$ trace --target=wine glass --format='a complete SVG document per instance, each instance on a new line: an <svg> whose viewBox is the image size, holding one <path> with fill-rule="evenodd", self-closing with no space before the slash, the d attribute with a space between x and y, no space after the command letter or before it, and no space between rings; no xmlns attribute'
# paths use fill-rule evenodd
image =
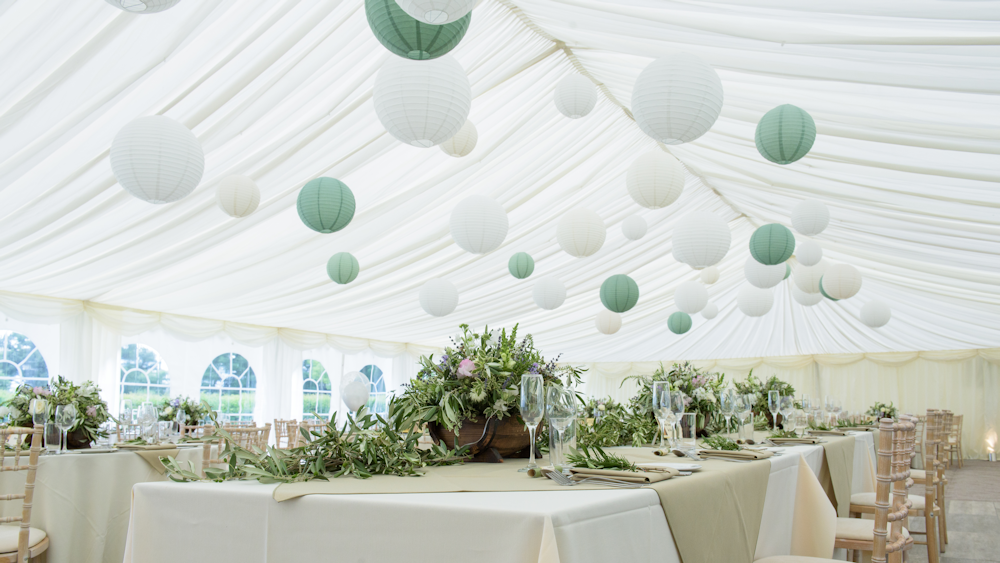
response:
<svg viewBox="0 0 1000 563"><path fill-rule="evenodd" d="M780 413L782 417L782 428L788 431L788 427L792 425L793 421L791 419L793 413L795 409L794 398L791 396L783 396L780 400Z"/></svg>
<svg viewBox="0 0 1000 563"><path fill-rule="evenodd" d="M725 389L720 396L720 405L721 411L726 421L726 429L728 433L731 420L736 413L736 405L737 395L733 389Z"/></svg>
<svg viewBox="0 0 1000 563"><path fill-rule="evenodd" d="M777 423L776 416L780 408L780 404L781 396L779 391L775 390L768 391L767 400L768 409L772 416L772 429L776 428Z"/></svg>
<svg viewBox="0 0 1000 563"><path fill-rule="evenodd" d="M149 402L145 402L138 408L138 421L142 428L143 436L147 442L152 443L155 441L154 432L158 416L157 409Z"/></svg>
<svg viewBox="0 0 1000 563"><path fill-rule="evenodd" d="M670 395L670 408L672 416L672 428L675 435L679 432L680 428L681 417L684 413L686 405L684 392L678 391Z"/></svg>
<svg viewBox="0 0 1000 563"><path fill-rule="evenodd" d="M57 405L55 412L55 421L62 431L62 443L61 454L67 450L67 441L68 431L75 425L77 414L77 410L75 405L71 404L65 405Z"/></svg>
<svg viewBox="0 0 1000 563"><path fill-rule="evenodd" d="M576 400L573 393L565 387L557 385L552 385L546 391L546 415L555 432L555 452L550 452L554 469L568 474L569 472L565 462L562 443L563 439L562 434L575 419L576 409Z"/></svg>
<svg viewBox="0 0 1000 563"><path fill-rule="evenodd" d="M750 411L750 416L749 414L748 420L752 426L754 419L754 415L756 406L758 401L758 397L756 393L748 393L743 395L745 400L747 403L747 407ZM753 429L751 429L751 434L748 438L752 438Z"/></svg>
<svg viewBox="0 0 1000 563"><path fill-rule="evenodd" d="M658 424L658 428L660 448L664 448L664 443L665 423L669 420L672 413L670 408L671 402L670 384L666 381L654 381L652 387L652 410Z"/></svg>
<svg viewBox="0 0 1000 563"><path fill-rule="evenodd" d="M35 398L30 400L29 407L29 411L32 417L32 421L34 425L44 425L48 420L48 402L44 399Z"/></svg>
<svg viewBox="0 0 1000 563"><path fill-rule="evenodd" d="M127 399L122 401L121 418L122 424L133 424L133 404L131 400Z"/></svg>
<svg viewBox="0 0 1000 563"><path fill-rule="evenodd" d="M835 427L839 422L842 410L842 403L839 398L835 398L833 406L834 417L834 421L833 426Z"/></svg>
<svg viewBox="0 0 1000 563"><path fill-rule="evenodd" d="M525 472L538 467L535 461L535 435L537 427L545 412L545 393L543 377L539 374L523 374L521 382L520 405L521 416L528 428L530 441L529 450L529 463L518 471Z"/></svg>

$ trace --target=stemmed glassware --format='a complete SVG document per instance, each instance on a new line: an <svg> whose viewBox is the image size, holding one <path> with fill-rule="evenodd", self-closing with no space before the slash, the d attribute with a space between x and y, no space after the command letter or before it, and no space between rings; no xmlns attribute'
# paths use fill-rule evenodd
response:
<svg viewBox="0 0 1000 563"><path fill-rule="evenodd" d="M672 415L670 385L668 381L654 381L652 387L652 410L658 424L658 432L660 437L659 444L660 449L664 447L665 424L669 421Z"/></svg>
<svg viewBox="0 0 1000 563"><path fill-rule="evenodd" d="M569 470L564 457L563 446L563 433L575 419L576 411L576 399L571 390L559 385L552 385L546 391L546 415L555 432L555 451L550 452L554 469L568 474Z"/></svg>
<svg viewBox="0 0 1000 563"><path fill-rule="evenodd" d="M770 390L767 397L768 403L768 409L772 416L772 429L775 429L777 425L777 421L776 416L780 409L781 401L780 391L775 390Z"/></svg>
<svg viewBox="0 0 1000 563"><path fill-rule="evenodd" d="M530 441L529 450L529 463L518 471L525 472L538 467L535 461L535 436L537 427L545 413L545 391L543 377L539 374L528 374L522 375L520 398L520 410L521 416L528 428Z"/></svg>
<svg viewBox="0 0 1000 563"><path fill-rule="evenodd" d="M792 416L795 410L794 398L791 396L783 396L780 400L780 413L782 417L782 429L787 430L793 426Z"/></svg>
<svg viewBox="0 0 1000 563"><path fill-rule="evenodd" d="M677 436L676 440L672 441L672 445L676 445L679 440L679 435L681 418L684 413L686 405L685 400L685 396L683 392L678 391L670 395L670 409L673 417L672 421L673 433Z"/></svg>
<svg viewBox="0 0 1000 563"><path fill-rule="evenodd" d="M750 413L747 419L752 425L754 421L754 409L758 401L758 396L754 393L748 393L743 395L744 399L746 402L747 409L749 409ZM751 435L747 438L752 438L753 429L751 429Z"/></svg>
<svg viewBox="0 0 1000 563"><path fill-rule="evenodd" d="M734 404L736 411L736 415L740 424L738 435L739 439L743 439L744 433L744 428L752 413L752 400L748 398L748 395L738 395Z"/></svg>
<svg viewBox="0 0 1000 563"><path fill-rule="evenodd" d="M835 398L833 406L833 414L834 412L833 420L831 426L835 428L840 420L840 416L842 411L842 403L839 398Z"/></svg>
<svg viewBox="0 0 1000 563"><path fill-rule="evenodd" d="M66 405L57 405L55 412L55 421L62 431L62 444L61 453L67 452L67 440L68 432L76 422L77 412L76 406L71 403Z"/></svg>
<svg viewBox="0 0 1000 563"><path fill-rule="evenodd" d="M737 408L736 405L737 395L733 389L725 389L720 396L720 403L721 411L726 421L726 431L729 431L731 420L736 413Z"/></svg>
<svg viewBox="0 0 1000 563"><path fill-rule="evenodd" d="M29 411L32 417L32 421L34 425L44 425L48 420L48 402L44 399L35 398L30 400L29 407Z"/></svg>
<svg viewBox="0 0 1000 563"><path fill-rule="evenodd" d="M138 421L142 428L143 436L148 443L155 443L155 432L158 415L157 410L153 404L149 402L145 402L138 408Z"/></svg>
<svg viewBox="0 0 1000 563"><path fill-rule="evenodd" d="M126 399L122 401L121 417L122 423L128 425L133 423L133 405L131 400Z"/></svg>

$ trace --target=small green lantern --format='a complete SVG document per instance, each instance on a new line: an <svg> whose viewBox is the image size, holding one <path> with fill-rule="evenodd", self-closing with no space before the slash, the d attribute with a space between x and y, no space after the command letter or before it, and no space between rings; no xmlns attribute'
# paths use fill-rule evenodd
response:
<svg viewBox="0 0 1000 563"><path fill-rule="evenodd" d="M533 273L534 267L534 260L530 255L524 252L519 252L511 256L508 265L509 270L512 276L518 279L523 279L527 278Z"/></svg>
<svg viewBox="0 0 1000 563"><path fill-rule="evenodd" d="M834 301L839 301L839 299L834 298L829 295L825 290L822 283L823 279L822 275L819 282L819 286L821 294L828 299Z"/></svg>
<svg viewBox="0 0 1000 563"><path fill-rule="evenodd" d="M600 289L600 298L605 307L609 310L618 313L626 312L635 306L639 297L639 289L635 281L627 275L619 274L610 277L604 281Z"/></svg>
<svg viewBox="0 0 1000 563"><path fill-rule="evenodd" d="M359 273L359 262L352 254L345 252L341 252L334 255L328 260L327 267L327 273L331 280L339 284L347 284L355 280Z"/></svg>
<svg viewBox="0 0 1000 563"><path fill-rule="evenodd" d="M668 327L671 332L679 335L688 332L691 328L693 323L690 315L684 312L678 311L670 315L668 319Z"/></svg>
<svg viewBox="0 0 1000 563"><path fill-rule="evenodd" d="M353 218L355 210L355 200L352 192L344 183L336 179L325 177L321 177L310 181L300 190L297 200L297 208L300 218L306 226L320 233L332 233L340 230L347 226Z"/></svg>
<svg viewBox="0 0 1000 563"><path fill-rule="evenodd" d="M816 135L815 123L810 115L802 109L790 104L784 104L769 111L763 116L757 126L755 133L755 143L760 154L770 161L784 165L797 161L806 155L813 145Z"/></svg>
<svg viewBox="0 0 1000 563"><path fill-rule="evenodd" d="M760 227L754 232L750 239L749 244L750 251L753 257L757 262L767 265L777 265L786 261L792 256L795 246L795 238L789 229L779 224L768 224Z"/></svg>
<svg viewBox="0 0 1000 563"><path fill-rule="evenodd" d="M471 20L471 12L456 21L442 25L435 25L422 22L410 16L397 4L396 0L365 0L365 9L369 25L375 36L387 49L399 56L414 60L426 60L440 57L451 51L463 39Z"/></svg>

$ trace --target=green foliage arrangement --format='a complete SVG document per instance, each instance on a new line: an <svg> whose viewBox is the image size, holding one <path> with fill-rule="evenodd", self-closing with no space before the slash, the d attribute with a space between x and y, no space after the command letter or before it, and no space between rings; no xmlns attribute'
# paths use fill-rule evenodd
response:
<svg viewBox="0 0 1000 563"><path fill-rule="evenodd" d="M591 398L584 405L580 419L577 426L577 447L594 447L598 448L619 446L630 443L632 437L629 430L629 421L632 414L622 405L609 398L597 400Z"/></svg>
<svg viewBox="0 0 1000 563"><path fill-rule="evenodd" d="M770 414L767 403L767 397L768 391L776 390L783 396L795 396L795 390L792 385L779 379L775 376L770 377L766 382L762 382L753 375L752 369L744 381L733 381L738 394L753 394L757 397L752 409L755 415L759 416L763 415L770 416Z"/></svg>
<svg viewBox="0 0 1000 563"><path fill-rule="evenodd" d="M173 399L164 398L160 405L158 405L159 416L159 420L164 421L174 421L179 410L185 413L185 420L184 424L188 426L193 426L197 425L208 417L211 410L208 404L202 401L197 401L191 398L179 396Z"/></svg>
<svg viewBox="0 0 1000 563"><path fill-rule="evenodd" d="M679 391L685 394L686 412L696 412L703 418L705 429L710 432L718 429L723 420L720 413L719 393L724 386L724 374L708 373L686 362L682 364L674 364L668 372L662 364L651 376L635 375L625 379L635 379L639 385L638 394L631 399L629 406L633 416L628 423L628 430L632 437L632 445L648 444L656 437L657 425L652 410L652 385L654 381L669 381L672 392Z"/></svg>
<svg viewBox="0 0 1000 563"><path fill-rule="evenodd" d="M107 404L99 397L100 389L91 381L87 381L81 385L77 385L58 375L47 387L34 387L27 385L21 385L13 396L0 407L0 416L11 415L11 425L25 427L32 425L32 418L29 409L30 400L37 398L44 399L48 402L48 420L52 422L57 406L71 404L76 406L78 414L76 424L69 429L69 433L80 429L89 441L96 441L98 437L106 437L107 433L100 428L103 423L112 418L108 411ZM5 413L2 409L7 409Z"/></svg>
<svg viewBox="0 0 1000 563"><path fill-rule="evenodd" d="M636 471L638 470L636 465L623 457L605 452L601 447L597 446L590 447L580 446L577 452L567 453L567 461L578 467L585 467L593 469L609 469L629 471Z"/></svg>
<svg viewBox="0 0 1000 563"><path fill-rule="evenodd" d="M866 415L874 417L877 425L878 420L882 418L896 418L898 414L898 411L891 401L888 405L880 402L877 402L867 410Z"/></svg>
<svg viewBox="0 0 1000 563"><path fill-rule="evenodd" d="M702 444L705 449L735 451L740 450L740 446L733 440L720 435L713 435L702 440Z"/></svg>
<svg viewBox="0 0 1000 563"><path fill-rule="evenodd" d="M812 430L826 431L830 431L833 429L828 425L821 422L812 421L808 424L808 428Z"/></svg>
<svg viewBox="0 0 1000 563"><path fill-rule="evenodd" d="M769 438L794 438L798 437L796 433L792 430L784 430L778 429L770 433Z"/></svg>

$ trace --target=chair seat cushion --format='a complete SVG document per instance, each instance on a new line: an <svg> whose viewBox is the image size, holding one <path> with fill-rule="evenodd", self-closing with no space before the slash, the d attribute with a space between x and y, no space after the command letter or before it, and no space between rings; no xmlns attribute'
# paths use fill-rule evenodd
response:
<svg viewBox="0 0 1000 563"><path fill-rule="evenodd" d="M875 501L876 493L873 492L869 493L856 493L851 495L851 504L862 506L875 506ZM917 510L923 510L925 506L925 497L916 495L909 495L908 497L912 504L912 509Z"/></svg>
<svg viewBox="0 0 1000 563"><path fill-rule="evenodd" d="M857 518L837 518L836 538L842 540L874 541L874 520L869 520ZM904 537L909 537L908 529L904 528L902 532Z"/></svg>
<svg viewBox="0 0 1000 563"><path fill-rule="evenodd" d="M774 556L761 559L757 559L754 563L843 563L843 561L829 559L799 556L784 555L786 556Z"/></svg>
<svg viewBox="0 0 1000 563"><path fill-rule="evenodd" d="M910 469L910 477L916 480L922 480L926 479L926 471L921 469Z"/></svg>
<svg viewBox="0 0 1000 563"><path fill-rule="evenodd" d="M17 552L20 524L14 525L0 525L0 553ZM35 546L46 538L46 531L39 529L30 526L29 531L29 547Z"/></svg>

